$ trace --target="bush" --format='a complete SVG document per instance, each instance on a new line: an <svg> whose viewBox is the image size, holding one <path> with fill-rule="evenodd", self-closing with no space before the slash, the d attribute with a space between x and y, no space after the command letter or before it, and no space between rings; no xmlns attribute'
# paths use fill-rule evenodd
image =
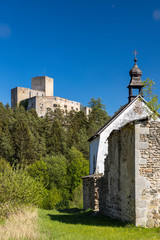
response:
<svg viewBox="0 0 160 240"><path fill-rule="evenodd" d="M47 165L47 169L49 177L49 184L48 189L50 189L55 186L57 189L61 189L64 193L64 189L67 185L67 178L66 180L67 174L67 159L62 155L47 155L43 160Z"/></svg>
<svg viewBox="0 0 160 240"><path fill-rule="evenodd" d="M0 159L0 171L1 173L7 170L9 171L13 170L12 169L10 165L5 159L1 158Z"/></svg>
<svg viewBox="0 0 160 240"><path fill-rule="evenodd" d="M50 190L48 190L46 195L43 201L42 206L45 209L53 209L57 208L57 207L60 203L62 200L61 194L59 192L56 188L57 187L54 187Z"/></svg>
<svg viewBox="0 0 160 240"><path fill-rule="evenodd" d="M46 164L44 161L40 160L41 161L37 161L29 166L27 169L28 173L29 173L29 175L35 179L36 179L43 184L43 186L47 188L49 184L49 179L50 181L49 177L48 170L47 162Z"/></svg>
<svg viewBox="0 0 160 240"><path fill-rule="evenodd" d="M45 191L41 183L38 182L29 176L27 172L21 169L16 168L15 170L7 169L2 172L0 172L0 213L1 217L5 217L21 208L22 206L26 206L31 205L41 206L44 197Z"/></svg>
<svg viewBox="0 0 160 240"><path fill-rule="evenodd" d="M69 207L74 208L78 208L83 209L83 185L82 183L74 190L73 195L73 200L70 202Z"/></svg>

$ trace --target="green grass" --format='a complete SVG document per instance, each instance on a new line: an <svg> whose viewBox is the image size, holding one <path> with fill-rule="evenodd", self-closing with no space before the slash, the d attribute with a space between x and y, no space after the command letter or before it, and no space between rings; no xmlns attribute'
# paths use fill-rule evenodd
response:
<svg viewBox="0 0 160 240"><path fill-rule="evenodd" d="M160 239L160 228L154 229L141 228L139 227L137 228L131 225L125 224L121 222L110 219L104 216L96 215L91 211L86 211L86 212L75 209L61 211L49 210L45 210L39 209L39 218L38 222L40 231L43 235L43 239L49 240L53 239L54 240L140 240L155 240Z"/></svg>

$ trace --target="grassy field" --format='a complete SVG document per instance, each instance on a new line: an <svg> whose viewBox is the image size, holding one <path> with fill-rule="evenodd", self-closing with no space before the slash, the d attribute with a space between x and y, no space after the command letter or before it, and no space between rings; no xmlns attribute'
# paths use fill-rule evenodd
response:
<svg viewBox="0 0 160 240"><path fill-rule="evenodd" d="M160 239L160 228L156 229L137 228L130 225L126 225L118 221L112 220L104 216L96 215L91 211L85 212L75 209L63 211L59 212L54 210L45 210L39 209L39 218L38 222L40 231L44 239L49 240L53 239L54 240L140 240L138 239L145 240L155 240Z"/></svg>

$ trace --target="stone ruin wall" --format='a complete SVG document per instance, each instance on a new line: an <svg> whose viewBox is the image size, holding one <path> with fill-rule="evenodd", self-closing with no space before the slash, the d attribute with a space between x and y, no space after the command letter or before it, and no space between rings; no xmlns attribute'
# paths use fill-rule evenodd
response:
<svg viewBox="0 0 160 240"><path fill-rule="evenodd" d="M99 191L99 208L101 212L113 218L116 218L125 221L131 222L138 226L156 227L160 226L160 123L156 121L136 121L138 122L133 122L112 133L109 138L109 150L108 157L105 162L105 175L98 179L97 183Z"/></svg>
<svg viewBox="0 0 160 240"><path fill-rule="evenodd" d="M100 179L102 175L100 174L98 175L92 175L84 177L83 178L83 208L84 210L91 209L95 211L99 211L99 189L97 185L98 180Z"/></svg>
<svg viewBox="0 0 160 240"><path fill-rule="evenodd" d="M105 172L104 176L100 179L98 184L99 188L99 202L100 212L105 214L113 218L116 218L125 221L133 222L135 217L134 194L135 194L134 189L134 129L134 124L129 124L129 125L111 133L109 140L108 156L105 162Z"/></svg>

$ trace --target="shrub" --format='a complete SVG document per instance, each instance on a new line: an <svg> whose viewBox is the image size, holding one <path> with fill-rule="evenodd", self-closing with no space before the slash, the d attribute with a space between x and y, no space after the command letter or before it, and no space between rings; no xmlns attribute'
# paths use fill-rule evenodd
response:
<svg viewBox="0 0 160 240"><path fill-rule="evenodd" d="M34 205L41 206L44 197L45 191L41 183L38 182L29 176L27 172L21 169L16 168L15 170L9 170L7 169L2 172L0 172L0 213L1 217L5 217L21 208L23 206Z"/></svg>
<svg viewBox="0 0 160 240"><path fill-rule="evenodd" d="M47 163L43 162L45 161L39 160L41 161L36 161L36 162L32 164L27 168L29 175L35 179L36 179L42 183L44 187L48 187L49 183L49 179L48 168Z"/></svg>
<svg viewBox="0 0 160 240"><path fill-rule="evenodd" d="M1 158L0 159L0 171L1 173L7 170L10 171L12 170L10 165L5 159Z"/></svg>
<svg viewBox="0 0 160 240"><path fill-rule="evenodd" d="M73 195L73 200L70 202L69 206L72 208L78 208L83 209L83 185L82 183L74 190Z"/></svg>
<svg viewBox="0 0 160 240"><path fill-rule="evenodd" d="M46 195L43 201L42 207L45 209L53 209L57 208L58 204L60 204L60 203L62 200L61 194L59 192L56 188L56 187L51 188L53 189L48 190Z"/></svg>
<svg viewBox="0 0 160 240"><path fill-rule="evenodd" d="M67 159L62 155L47 155L43 160L47 165L47 169L49 177L49 184L48 189L51 189L53 185L54 186L58 189L63 189L63 192L67 184L67 178L66 180L67 174Z"/></svg>

